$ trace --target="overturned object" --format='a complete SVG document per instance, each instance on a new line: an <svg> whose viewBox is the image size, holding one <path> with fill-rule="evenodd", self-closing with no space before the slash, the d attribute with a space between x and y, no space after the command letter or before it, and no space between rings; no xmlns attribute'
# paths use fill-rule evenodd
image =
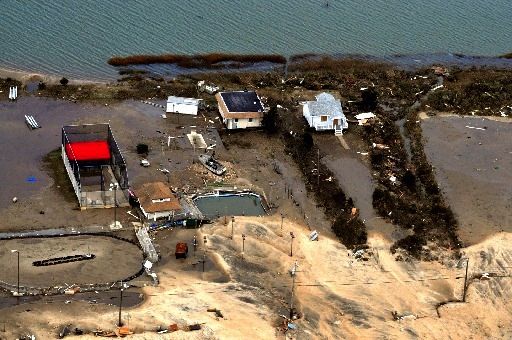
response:
<svg viewBox="0 0 512 340"><path fill-rule="evenodd" d="M226 171L226 167L224 167L221 163L216 160L210 155L206 154L203 154L198 156L200 162L209 170L213 173L219 176L223 175Z"/></svg>

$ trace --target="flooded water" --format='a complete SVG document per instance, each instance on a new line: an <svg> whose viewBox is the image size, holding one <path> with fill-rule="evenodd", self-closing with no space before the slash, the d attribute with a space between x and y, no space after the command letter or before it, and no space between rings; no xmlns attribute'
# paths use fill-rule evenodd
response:
<svg viewBox="0 0 512 340"><path fill-rule="evenodd" d="M206 218L215 218L219 216L258 216L265 215L266 213L260 197L251 193L232 193L230 194L226 194L202 196L197 197L194 201L198 208Z"/></svg>

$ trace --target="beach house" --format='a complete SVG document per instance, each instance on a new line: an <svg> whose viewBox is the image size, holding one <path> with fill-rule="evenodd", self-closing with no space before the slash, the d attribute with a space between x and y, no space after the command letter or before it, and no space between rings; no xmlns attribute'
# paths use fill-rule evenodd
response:
<svg viewBox="0 0 512 340"><path fill-rule="evenodd" d="M135 190L135 193L138 199L140 205L140 209L146 219L155 221L162 218L169 219L180 213L182 209L181 205L178 199L171 191L167 185L161 182L155 182L151 183L145 183Z"/></svg>
<svg viewBox="0 0 512 340"><path fill-rule="evenodd" d="M303 107L303 115L306 119L310 127L314 127L316 131L330 130L334 130L336 135L341 135L343 129L348 129L348 124L342 108L340 100L335 98L333 95L324 92L316 96L316 100L303 102L301 103Z"/></svg>
<svg viewBox="0 0 512 340"><path fill-rule="evenodd" d="M220 92L215 95L218 104L219 112L227 129L243 129L253 127L260 127L264 113L263 105L259 97L255 91L233 91L231 92Z"/></svg>

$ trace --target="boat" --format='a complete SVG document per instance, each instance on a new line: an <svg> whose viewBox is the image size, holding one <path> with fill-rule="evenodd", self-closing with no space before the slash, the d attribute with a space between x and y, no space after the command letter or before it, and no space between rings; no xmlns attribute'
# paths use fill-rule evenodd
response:
<svg viewBox="0 0 512 340"><path fill-rule="evenodd" d="M226 171L226 167L225 167L211 156L211 155L206 154L202 154L198 156L200 162L209 170L213 173L219 176L223 175Z"/></svg>

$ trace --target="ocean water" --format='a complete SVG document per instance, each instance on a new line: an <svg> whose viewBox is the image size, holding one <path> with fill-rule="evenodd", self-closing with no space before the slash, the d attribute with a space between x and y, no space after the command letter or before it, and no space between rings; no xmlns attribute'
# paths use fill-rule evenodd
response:
<svg viewBox="0 0 512 340"><path fill-rule="evenodd" d="M310 52L316 53L359 54L379 56L403 54L457 53L490 56L512 51L512 0L214 0L145 0L85 0L81 1L63 0L42 1L28 0L0 0L0 66L76 78L113 79L117 71L105 62L113 55L176 53L200 53L217 51L239 53L275 53L287 55Z"/></svg>

